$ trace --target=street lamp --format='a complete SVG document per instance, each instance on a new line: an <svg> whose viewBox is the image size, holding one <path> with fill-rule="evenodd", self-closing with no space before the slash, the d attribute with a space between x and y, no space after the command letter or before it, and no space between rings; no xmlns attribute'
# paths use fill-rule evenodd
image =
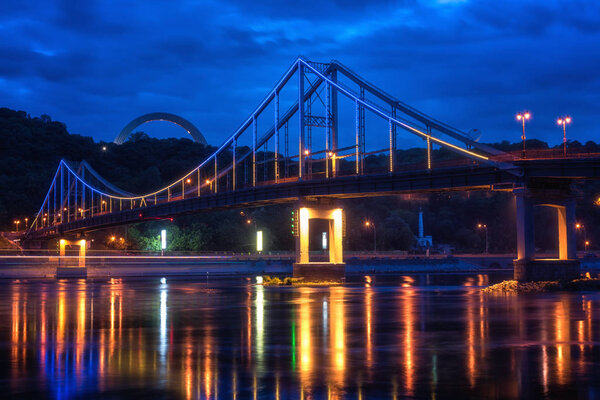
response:
<svg viewBox="0 0 600 400"><path fill-rule="evenodd" d="M376 228L375 223L368 220L365 223L365 227L369 228L371 227L373 228L374 246L374 253L378 252L377 251L376 248Z"/></svg>
<svg viewBox="0 0 600 400"><path fill-rule="evenodd" d="M526 154L526 146L525 142L526 138L525 131L525 121L530 119L531 117L531 113L527 111L523 111L525 112L519 113L515 116L517 120L522 122L522 139L523 145L522 158L525 158Z"/></svg>
<svg viewBox="0 0 600 400"><path fill-rule="evenodd" d="M485 232L485 254L488 254L489 252L489 247L488 232L488 228L486 224L482 224L480 222L477 226L478 229L483 229Z"/></svg>
<svg viewBox="0 0 600 400"><path fill-rule="evenodd" d="M16 232L19 232L19 228L20 220L15 220L14 222L16 226Z"/></svg>
<svg viewBox="0 0 600 400"><path fill-rule="evenodd" d="M25 229L27 229L28 225L28 218L26 218L28 217L24 218L25 224Z"/></svg>
<svg viewBox="0 0 600 400"><path fill-rule="evenodd" d="M570 124L572 120L570 116L566 116L561 118L560 117L557 121L557 125L562 125L563 129L563 154L565 157L567 153L567 149L566 128L566 124Z"/></svg>
<svg viewBox="0 0 600 400"><path fill-rule="evenodd" d="M580 223L576 223L575 225L576 229L582 231L584 236L584 248L586 252L588 247L589 243L587 236L587 232L585 227L586 226Z"/></svg>

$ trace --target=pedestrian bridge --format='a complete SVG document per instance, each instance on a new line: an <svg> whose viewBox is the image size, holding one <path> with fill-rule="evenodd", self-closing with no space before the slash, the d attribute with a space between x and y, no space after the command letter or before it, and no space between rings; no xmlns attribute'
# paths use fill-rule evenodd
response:
<svg viewBox="0 0 600 400"><path fill-rule="evenodd" d="M131 194L114 186L84 162L78 165L61 160L35 219L26 232L25 239L47 239L79 234L107 227L220 209L250 207L281 203L296 203L299 219L297 226L297 262L307 265L308 222L310 218L330 218L330 264L342 264L343 213L336 199L428 191L455 190L495 190L512 191L517 199L518 257L522 265L530 265L535 259L533 240L533 207L538 205L556 207L559 217L560 260L567 262L575 260L574 228L575 212L571 184L575 179L596 179L600 177L600 154L555 154L551 151L532 151L515 154L507 153L478 142L465 133L416 110L373 85L337 61L318 63L300 57L290 67L263 100L233 134L211 155L172 183L149 193ZM423 140L425 151L421 164L399 164L396 155L399 141L406 140L408 134ZM448 150L454 156L448 160L434 160L432 150L434 146Z"/></svg>

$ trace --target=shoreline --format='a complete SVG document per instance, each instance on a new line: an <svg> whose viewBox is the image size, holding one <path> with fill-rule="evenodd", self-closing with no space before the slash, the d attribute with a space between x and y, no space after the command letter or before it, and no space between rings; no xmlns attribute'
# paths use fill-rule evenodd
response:
<svg viewBox="0 0 600 400"><path fill-rule="evenodd" d="M187 276L198 278L211 277L242 277L262 275L285 276L292 276L292 260L285 258L269 258L243 259L233 256L168 256L162 257L124 256L92 256L86 257L87 278L153 277L160 276L182 277ZM512 272L512 255L485 257L469 255L443 258L419 258L415 257L399 259L349 257L346 261L346 276L371 275L392 275L406 273L457 273ZM66 256L61 260L56 256L0 256L0 279L45 278L55 278L57 267L78 268L79 257ZM600 259L581 259L583 272L600 272Z"/></svg>

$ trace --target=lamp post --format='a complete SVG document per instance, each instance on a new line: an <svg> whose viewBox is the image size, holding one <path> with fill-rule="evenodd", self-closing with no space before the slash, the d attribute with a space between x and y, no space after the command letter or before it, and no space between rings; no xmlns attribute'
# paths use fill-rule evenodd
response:
<svg viewBox="0 0 600 400"><path fill-rule="evenodd" d="M570 124L572 120L570 116L567 116L560 118L557 120L557 124L562 126L563 130L563 154L566 158L567 150L566 127L566 124Z"/></svg>
<svg viewBox="0 0 600 400"><path fill-rule="evenodd" d="M525 127L525 121L530 119L531 117L531 113L527 111L523 112L516 115L517 120L522 122L522 141L523 143L522 158L526 158L526 145L525 140L526 142Z"/></svg>
<svg viewBox="0 0 600 400"><path fill-rule="evenodd" d="M16 226L16 232L19 232L19 228L20 220L15 220L14 223Z"/></svg>
<svg viewBox="0 0 600 400"><path fill-rule="evenodd" d="M377 252L376 247L376 228L375 223L372 222L367 220L364 225L368 228L372 227L373 228L374 246L374 253L376 253Z"/></svg>
<svg viewBox="0 0 600 400"><path fill-rule="evenodd" d="M483 229L485 232L485 254L488 254L489 252L489 244L488 229L487 224L482 224L480 223L477 225L478 229Z"/></svg>
<svg viewBox="0 0 600 400"><path fill-rule="evenodd" d="M587 246L588 248L589 242L587 236L587 232L585 227L586 226L580 223L576 223L575 225L576 229L583 232L584 240L584 250L587 251Z"/></svg>
<svg viewBox="0 0 600 400"><path fill-rule="evenodd" d="M258 231L257 224L255 219L247 218L246 220L246 224L249 225L253 224L254 226L254 230L256 233L256 240L257 238L256 244L256 248L258 253L261 253L263 250L263 235L262 231ZM240 213L240 215L244 216L245 214Z"/></svg>
<svg viewBox="0 0 600 400"><path fill-rule="evenodd" d="M27 229L28 225L28 218L26 218L28 217L24 218L25 224L25 229Z"/></svg>

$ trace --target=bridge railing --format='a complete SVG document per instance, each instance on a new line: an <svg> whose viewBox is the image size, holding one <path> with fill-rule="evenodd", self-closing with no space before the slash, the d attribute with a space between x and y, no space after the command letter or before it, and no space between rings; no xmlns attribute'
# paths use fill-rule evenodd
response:
<svg viewBox="0 0 600 400"><path fill-rule="evenodd" d="M524 156L522 150L517 150L504 153L504 154L492 156L491 158L496 161L507 161L512 162L522 160L533 160L556 159L569 159L592 158L596 158L600 157L600 152L594 151L584 148L568 148L565 155L564 148L553 148L551 149L526 149Z"/></svg>

